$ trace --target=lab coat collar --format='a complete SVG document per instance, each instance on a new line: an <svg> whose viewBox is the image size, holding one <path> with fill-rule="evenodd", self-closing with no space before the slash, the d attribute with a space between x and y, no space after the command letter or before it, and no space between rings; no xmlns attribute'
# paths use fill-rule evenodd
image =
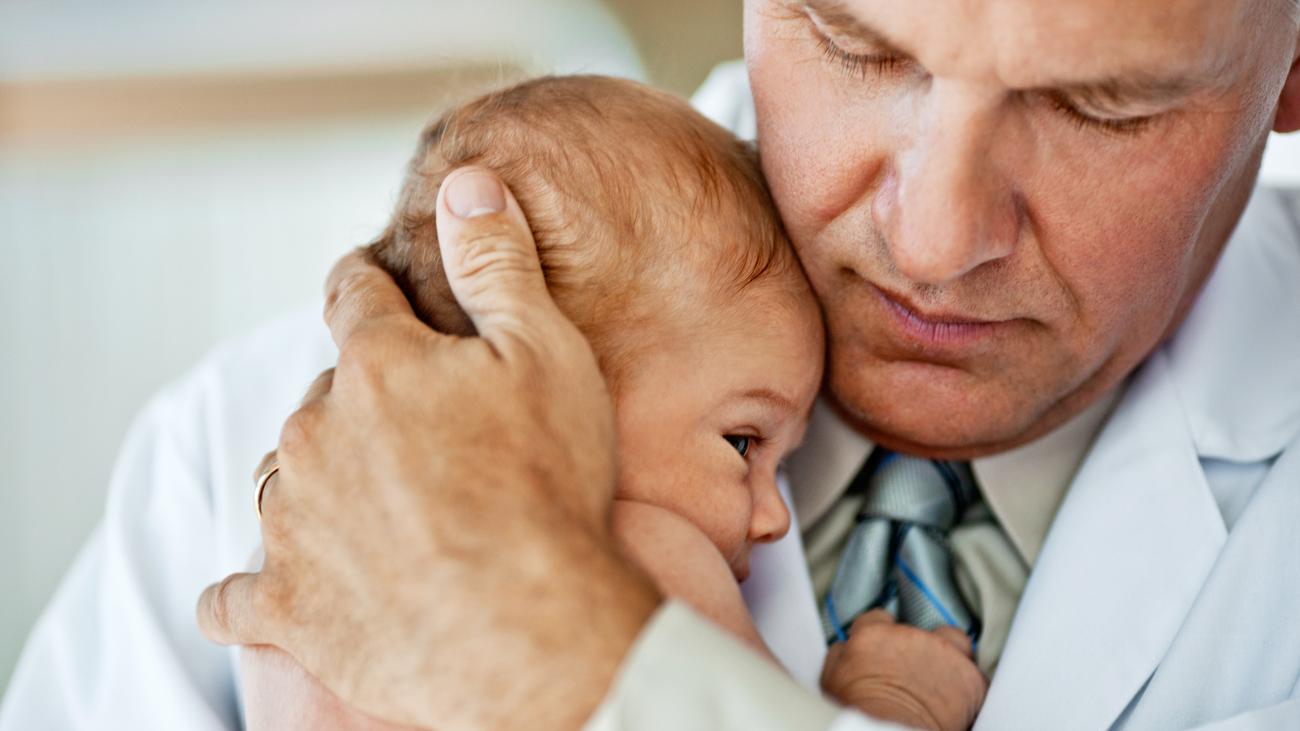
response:
<svg viewBox="0 0 1300 731"><path fill-rule="evenodd" d="M1198 303L1173 340L1151 356L1134 377L1124 399L1103 430L1065 499L1028 583L976 730L1037 727L1047 719L1069 719L1068 728L1106 729L1123 712L1164 657L1226 541L1227 530L1200 463L1203 457L1251 462L1278 454L1300 429L1300 369L1287 366L1300 361L1300 298L1293 283L1300 280L1300 232L1280 197L1265 191L1257 193Z"/></svg>
<svg viewBox="0 0 1300 731"><path fill-rule="evenodd" d="M1047 719L1069 719L1068 728L1107 729L1135 694L1163 656L1224 543L1227 531L1200 466L1165 353L1157 353L1143 366L1082 467L1061 508L1025 590L976 730L1038 727Z"/></svg>
<svg viewBox="0 0 1300 731"><path fill-rule="evenodd" d="M1275 190L1258 189L1209 283L1174 339L1165 347L1170 355L1171 375L1182 397L1193 440L1201 457L1240 462L1256 462L1279 454L1300 428L1300 211L1289 208L1285 197Z"/></svg>

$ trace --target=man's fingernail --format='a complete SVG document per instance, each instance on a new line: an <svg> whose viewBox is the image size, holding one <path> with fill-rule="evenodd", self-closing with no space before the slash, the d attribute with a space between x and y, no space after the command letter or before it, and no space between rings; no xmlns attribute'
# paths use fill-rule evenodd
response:
<svg viewBox="0 0 1300 731"><path fill-rule="evenodd" d="M453 214L461 218L473 218L479 216L499 213L505 210L506 204L504 190L501 183L495 176L481 170L473 170L454 176L447 184L445 195L447 207Z"/></svg>

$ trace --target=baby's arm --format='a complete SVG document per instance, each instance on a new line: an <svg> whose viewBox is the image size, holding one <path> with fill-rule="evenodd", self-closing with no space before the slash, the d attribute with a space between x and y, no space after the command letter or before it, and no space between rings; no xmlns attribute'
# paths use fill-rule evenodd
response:
<svg viewBox="0 0 1300 731"><path fill-rule="evenodd" d="M704 616L775 661L756 628L742 597L737 581L722 555L704 533L681 516L658 506L626 500L615 500L611 516L612 531L622 550L647 573L665 595L682 601Z"/></svg>
<svg viewBox="0 0 1300 731"><path fill-rule="evenodd" d="M930 632L895 623L893 617L881 610L864 615L851 627L849 641L832 646L823 671L822 687L830 696L873 717L933 731L963 731L969 729L983 701L988 683L971 658L970 640L952 627ZM644 503L616 500L612 514L613 535L627 555L647 572L664 594L680 600L776 662L758 633L730 569L718 550L698 528L674 512Z"/></svg>

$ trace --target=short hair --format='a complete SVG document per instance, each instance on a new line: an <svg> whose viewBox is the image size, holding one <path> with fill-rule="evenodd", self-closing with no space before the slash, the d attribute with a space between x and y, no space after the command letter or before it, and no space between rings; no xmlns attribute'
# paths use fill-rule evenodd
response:
<svg viewBox="0 0 1300 731"><path fill-rule="evenodd" d="M470 164L484 165L498 173L515 194L536 237L546 279L558 305L589 338L609 377L619 358L616 335L671 307L669 292L659 291L660 273L700 264L716 291L739 290L778 267L797 266L760 170L755 148L740 141L672 95L630 81L596 76L542 77L487 95L446 113L423 131L390 225L368 251L393 275L424 320L444 332L472 334L472 325L452 298L438 250L435 214L438 189L451 170Z"/></svg>

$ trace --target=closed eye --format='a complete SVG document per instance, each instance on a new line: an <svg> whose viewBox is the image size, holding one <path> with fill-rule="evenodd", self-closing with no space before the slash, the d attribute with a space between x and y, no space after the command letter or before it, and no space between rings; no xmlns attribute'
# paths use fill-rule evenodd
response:
<svg viewBox="0 0 1300 731"><path fill-rule="evenodd" d="M827 60L838 67L846 74L864 80L902 70L910 61L905 57L894 53L880 54L860 54L847 52L839 46L829 37L815 30L818 44Z"/></svg>
<svg viewBox="0 0 1300 731"><path fill-rule="evenodd" d="M1155 115L1140 116L1124 118L1110 119L1102 118L1090 115L1082 111L1068 99L1060 94L1048 92L1045 96L1048 103L1054 110L1063 115L1071 122L1081 129L1090 128L1121 135L1134 135L1146 129L1154 121Z"/></svg>

